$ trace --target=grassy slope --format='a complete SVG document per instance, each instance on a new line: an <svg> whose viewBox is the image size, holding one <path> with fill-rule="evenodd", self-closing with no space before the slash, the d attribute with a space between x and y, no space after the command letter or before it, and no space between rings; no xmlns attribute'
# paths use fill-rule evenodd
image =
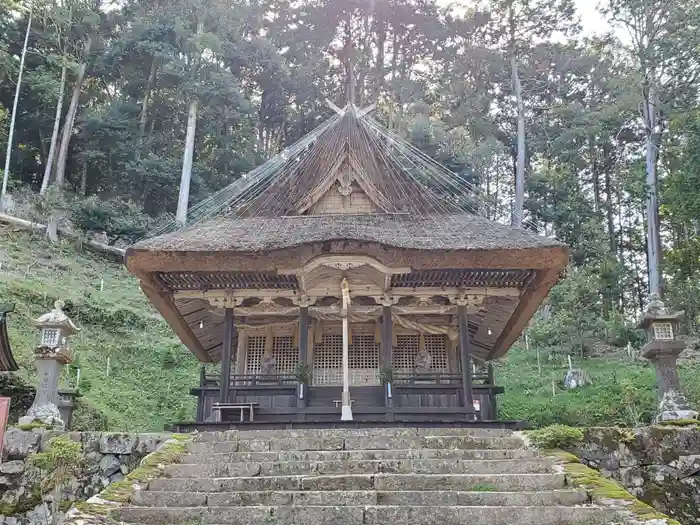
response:
<svg viewBox="0 0 700 525"><path fill-rule="evenodd" d="M592 381L592 385L582 389L566 391L562 386L568 366L560 355L549 361L547 353L541 356L542 370L538 371L536 354L534 350L528 352L515 345L504 361L498 364L496 373L497 383L506 387L506 392L500 399L500 416L504 418L522 419L538 426L560 423L576 426L620 425L627 426L648 422L652 419L658 403L653 365L643 359L632 359L623 354L602 358L589 358L573 366L583 368ZM697 380L700 368L697 363L681 362L680 367L681 384L691 403L695 408L700 407L700 384Z"/></svg>
<svg viewBox="0 0 700 525"><path fill-rule="evenodd" d="M72 341L83 379L82 390L88 402L107 416L110 429L160 431L165 423L178 419L190 419L194 413L194 401L187 391L198 382L198 363L177 339L141 293L136 279L128 274L123 266L87 252L76 252L70 245L54 246L39 238L0 227L0 302L16 302L16 311L10 319L10 335L22 375L33 380L34 368L31 354L38 335L30 321L49 309L56 298L67 301L67 309L82 330ZM526 420L541 425L558 422L574 425L627 424L649 420L656 404L653 370L643 361L633 362L626 358L588 359L583 365L595 384L582 390L567 392L561 389L566 367L561 358L551 361L542 355L542 374L538 374L536 354L514 347L504 361L497 364L497 382L506 387L506 394L500 398L501 417ZM700 382L695 380L700 367L685 365L681 375L685 389L696 407L700 406ZM108 355L111 359L110 375L106 375ZM105 288L100 292L101 278Z"/></svg>
<svg viewBox="0 0 700 525"><path fill-rule="evenodd" d="M81 389L87 402L107 416L109 427L116 430L162 430L164 424L180 417L189 418L194 412L194 401L188 390L198 382L198 363L173 334L157 312L150 306L140 290L137 279L129 275L123 265L109 261L88 252L77 252L70 244L52 245L41 239L0 226L0 302L14 302L16 312L10 316L9 325L14 354L21 368L20 374L35 383L32 351L37 341L37 332L31 321L48 310L57 298L66 301L66 310L83 330L71 340L81 371ZM110 371L107 377L107 356L110 356ZM67 370L63 382L67 386L69 374Z"/></svg>

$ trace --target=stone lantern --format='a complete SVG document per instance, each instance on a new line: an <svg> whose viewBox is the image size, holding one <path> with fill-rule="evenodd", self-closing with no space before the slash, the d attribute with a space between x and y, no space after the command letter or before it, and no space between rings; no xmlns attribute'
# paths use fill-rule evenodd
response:
<svg viewBox="0 0 700 525"><path fill-rule="evenodd" d="M70 336L79 330L71 320L63 311L64 303L60 300L55 302L53 309L35 320L34 324L40 331L39 343L35 351L35 356L39 381L34 402L24 417L20 419L20 424L30 424L34 422L39 422L48 426L63 428L64 424L61 418L58 407L59 401L59 383L60 373L63 366L72 362L72 353L68 344Z"/></svg>
<svg viewBox="0 0 700 525"><path fill-rule="evenodd" d="M666 307L658 295L654 294L650 298L649 305L638 327L644 329L647 335L647 342L642 349L643 355L655 365L657 384L661 400L655 422L676 420L697 419L698 413L690 407L685 397L681 392L677 366L677 359L681 352L685 349L686 343L685 337L680 335L680 322L684 315L682 311L672 311Z"/></svg>

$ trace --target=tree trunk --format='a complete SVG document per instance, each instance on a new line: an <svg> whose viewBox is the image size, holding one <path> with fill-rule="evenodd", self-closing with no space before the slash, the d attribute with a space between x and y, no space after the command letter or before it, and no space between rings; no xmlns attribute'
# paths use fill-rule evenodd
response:
<svg viewBox="0 0 700 525"><path fill-rule="evenodd" d="M138 142L136 154L137 161L139 159L142 152L148 116L148 111L150 100L150 94L155 82L157 70L157 60L154 55L151 65L147 86L144 95L139 121Z"/></svg>
<svg viewBox="0 0 700 525"><path fill-rule="evenodd" d="M92 45L92 38L89 34L84 44L83 54L84 62L80 64L73 89L71 100L64 124L58 154L55 183L60 188L64 187L69 147L77 111L82 88L85 78L87 67L87 61Z"/></svg>
<svg viewBox="0 0 700 525"><path fill-rule="evenodd" d="M522 92L522 87L519 75L514 48L511 54L511 63L514 93L517 105L517 140L516 159L515 182L515 194L512 220L511 222L513 226L522 227L524 203L525 181L525 125L524 106Z"/></svg>
<svg viewBox="0 0 700 525"><path fill-rule="evenodd" d="M187 126L185 147L183 155L183 161L178 204L176 212L176 222L183 227L187 221L188 206L195 141L197 120L198 102L195 98L190 104L189 108ZM199 59L192 60L192 80L195 81ZM203 31L203 23L200 18L197 24L196 35L199 36Z"/></svg>
<svg viewBox="0 0 700 525"><path fill-rule="evenodd" d="M33 2L30 6L28 21L22 50L18 75L9 130L7 142L7 146L2 185L0 193L0 211L3 211L5 196L7 190L13 141L14 130L16 121L18 104L21 89L21 85L27 51L29 35L30 35L33 15Z"/></svg>
<svg viewBox="0 0 700 525"><path fill-rule="evenodd" d="M649 294L662 296L662 288L660 268L661 264L661 244L659 226L658 189L658 182L657 163L659 154L660 138L659 130L655 129L659 126L656 103L657 101L654 89L645 90L648 94L644 102L644 113L646 128L646 201L647 223L647 252L649 276Z"/></svg>
<svg viewBox="0 0 700 525"><path fill-rule="evenodd" d="M371 102L378 103L379 99L384 83L384 70L385 50L384 50L386 39L386 24L383 18L378 21L377 46L377 54L374 89L373 96L374 100Z"/></svg>
<svg viewBox="0 0 700 525"><path fill-rule="evenodd" d="M64 99L67 71L67 65L64 63L62 70L54 122L50 146L41 186L40 193L42 196L48 188L53 167L53 163L56 155L56 149L60 127L60 124Z"/></svg>
<svg viewBox="0 0 700 525"><path fill-rule="evenodd" d="M84 198L87 192L87 181L88 165L87 160L83 160L82 164L79 195Z"/></svg>
<svg viewBox="0 0 700 525"><path fill-rule="evenodd" d="M187 221L187 217L189 196L195 139L197 119L198 102L195 100L190 103L187 126L185 149L183 156L183 162L179 196L176 214L176 221L183 227Z"/></svg>

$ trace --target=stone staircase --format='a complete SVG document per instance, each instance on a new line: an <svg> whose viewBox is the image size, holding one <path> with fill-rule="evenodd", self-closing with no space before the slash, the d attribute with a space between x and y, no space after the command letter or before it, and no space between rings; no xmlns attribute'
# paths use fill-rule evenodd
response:
<svg viewBox="0 0 700 525"><path fill-rule="evenodd" d="M130 504L117 510L114 517L123 523L157 525L173 524L188 525L212 524L221 525L388 525L575 525L611 523L614 512L609 508L590 505L587 492L567 487L565 476L552 461L527 448L518 436L508 430L387 428L381 429L246 431L196 435L181 463L165 467L166 477L151 482L132 496Z"/></svg>

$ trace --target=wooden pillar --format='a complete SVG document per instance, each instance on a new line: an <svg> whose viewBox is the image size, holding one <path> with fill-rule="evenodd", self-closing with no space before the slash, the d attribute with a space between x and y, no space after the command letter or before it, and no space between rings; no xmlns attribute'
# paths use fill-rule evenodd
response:
<svg viewBox="0 0 700 525"><path fill-rule="evenodd" d="M467 311L466 304L458 305L459 334L460 348L461 368L463 392L463 400L465 409L469 419L473 419L472 415L474 411L473 400L471 361L469 342Z"/></svg>
<svg viewBox="0 0 700 525"><path fill-rule="evenodd" d="M308 361L308 343L309 321L309 311L308 306L302 306L299 310L299 365L306 365Z"/></svg>
<svg viewBox="0 0 700 525"><path fill-rule="evenodd" d="M382 320L383 324L382 329L381 349L380 356L380 370L385 371L392 368L392 342L393 338L392 329L392 306L384 304L383 307Z"/></svg>
<svg viewBox="0 0 700 525"><path fill-rule="evenodd" d="M308 306L300 306L299 313L299 362L298 366L305 368L308 364L308 352L309 318ZM305 408L307 404L307 397L309 394L309 386L299 382L298 387L297 398L297 408Z"/></svg>
<svg viewBox="0 0 700 525"><path fill-rule="evenodd" d="M220 390L219 403L228 403L231 376L231 371L232 349L234 332L233 317L233 308L225 308L225 315L224 330L222 346L221 375L220 382Z"/></svg>

